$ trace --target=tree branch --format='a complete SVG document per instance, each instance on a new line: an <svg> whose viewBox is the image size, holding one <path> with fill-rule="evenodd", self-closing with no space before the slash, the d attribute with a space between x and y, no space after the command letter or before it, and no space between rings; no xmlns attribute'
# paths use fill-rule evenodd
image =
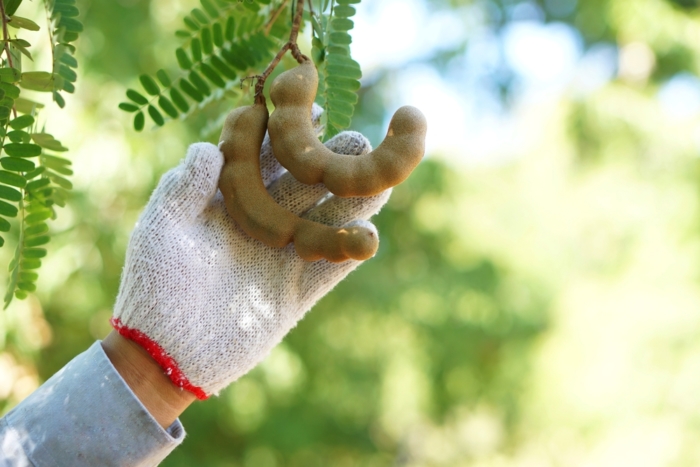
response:
<svg viewBox="0 0 700 467"><path fill-rule="evenodd" d="M311 59L302 54L297 44L298 35L303 17L304 4L304 0L297 0L296 7L291 30L288 42L284 44L280 50L262 74L250 77L257 80L255 88L255 99L256 103L265 103L263 90L266 80L274 70L279 63L286 52L290 49L292 56L301 64Z"/></svg>

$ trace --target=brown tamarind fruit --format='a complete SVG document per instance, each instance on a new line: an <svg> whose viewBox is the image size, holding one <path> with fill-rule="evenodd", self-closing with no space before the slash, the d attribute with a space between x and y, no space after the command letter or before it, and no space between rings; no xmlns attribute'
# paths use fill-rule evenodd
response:
<svg viewBox="0 0 700 467"><path fill-rule="evenodd" d="M416 107L406 106L399 108L392 118L384 141L372 152L359 156L349 156L332 152L319 141L311 123L310 116L318 85L318 73L312 61L306 60L298 66L279 75L271 85L270 96L275 108L269 120L268 129L273 152L278 161L299 181L306 184L323 183L331 193L342 197L373 196L404 181L424 156L427 123L423 114Z"/></svg>
<svg viewBox="0 0 700 467"><path fill-rule="evenodd" d="M225 161L219 181L219 188L222 192L228 213L248 235L269 246L281 248L293 242L297 253L304 260L315 261L323 258L332 262L341 262L349 259L364 260L373 256L378 246L377 234L369 229L357 226L336 228L303 219L277 204L267 191L262 181L259 157L268 122L269 115L265 103L257 103L251 106L237 108L227 116L220 139L220 145Z"/></svg>

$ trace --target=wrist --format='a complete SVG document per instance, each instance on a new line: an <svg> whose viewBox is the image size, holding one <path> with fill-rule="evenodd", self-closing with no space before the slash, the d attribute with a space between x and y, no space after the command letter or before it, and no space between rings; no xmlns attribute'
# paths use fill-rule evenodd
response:
<svg viewBox="0 0 700 467"><path fill-rule="evenodd" d="M151 356L139 345L123 337L113 330L102 342L102 346L109 359L123 379L150 413L163 428L169 427L196 398L194 394L175 385Z"/></svg>

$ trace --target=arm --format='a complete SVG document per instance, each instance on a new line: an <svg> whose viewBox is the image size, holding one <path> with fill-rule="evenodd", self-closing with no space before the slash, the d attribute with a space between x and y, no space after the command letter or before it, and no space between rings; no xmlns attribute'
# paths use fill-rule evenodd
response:
<svg viewBox="0 0 700 467"><path fill-rule="evenodd" d="M294 252L293 247L271 248L251 239L228 217L217 185L223 159L218 147L208 144L193 144L184 163L164 175L132 234L113 320L115 330L106 339L79 355L0 421L0 466L151 466L159 464L184 438L185 433L177 418L196 398L203 399L218 392L259 363L318 300L361 263L357 260L336 264L324 261L304 262ZM305 218L337 227L356 221L374 228L367 220L388 200L389 191L370 198L328 198L326 187L302 185L280 167L266 142L261 153L261 171L266 188L278 204ZM328 143L336 152L359 154L370 150L368 141L357 133L342 134Z"/></svg>
<svg viewBox="0 0 700 467"><path fill-rule="evenodd" d="M33 393L0 420L0 467L45 467L68 466L74 467L115 466L148 467L157 465L184 440L185 432L178 420L164 429L134 394L107 357L100 343L96 342L90 348L73 359Z"/></svg>
<svg viewBox="0 0 700 467"><path fill-rule="evenodd" d="M172 425L179 416L196 398L193 394L175 386L159 366L142 347L112 331L102 343L102 348L117 371L148 411L164 429Z"/></svg>

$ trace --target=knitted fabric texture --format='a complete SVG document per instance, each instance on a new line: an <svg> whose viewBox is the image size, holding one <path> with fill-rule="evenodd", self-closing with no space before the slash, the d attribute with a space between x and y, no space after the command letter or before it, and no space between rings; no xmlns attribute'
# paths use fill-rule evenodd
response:
<svg viewBox="0 0 700 467"><path fill-rule="evenodd" d="M357 260L335 264L325 261L305 262L296 255L293 244L281 249L268 247L246 235L227 214L221 194L217 188L224 157L215 145L199 143L190 147L184 162L163 176L137 223L130 240L112 324L125 336L142 336L140 344L159 362L174 383L202 398L215 394L258 364L320 298L360 264ZM269 192L280 205L300 216L332 226L359 224L374 229L367 219L378 212L388 199L390 190L370 198L335 198L322 185L308 186L299 182L277 164L266 140L261 151L262 176ZM371 150L368 140L357 132L343 132L326 144L335 152L353 155L363 154Z"/></svg>

